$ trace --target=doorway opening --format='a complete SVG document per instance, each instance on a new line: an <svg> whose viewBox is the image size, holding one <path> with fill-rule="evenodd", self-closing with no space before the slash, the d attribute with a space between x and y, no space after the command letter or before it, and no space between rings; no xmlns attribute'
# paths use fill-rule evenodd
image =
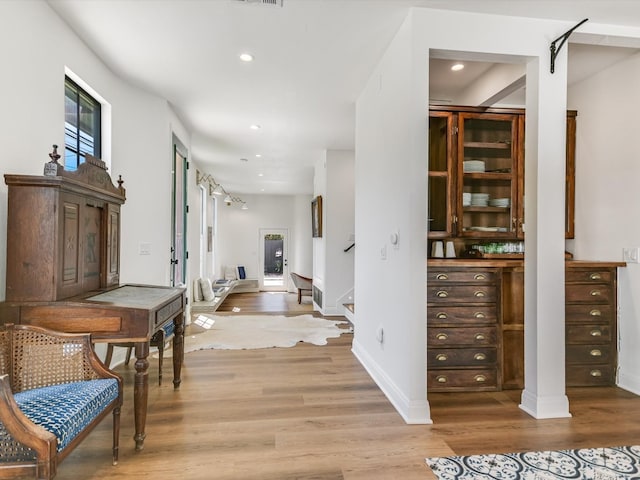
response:
<svg viewBox="0 0 640 480"><path fill-rule="evenodd" d="M288 237L288 229L260 229L261 277L261 289L268 291L286 291L288 283L288 247L287 243Z"/></svg>

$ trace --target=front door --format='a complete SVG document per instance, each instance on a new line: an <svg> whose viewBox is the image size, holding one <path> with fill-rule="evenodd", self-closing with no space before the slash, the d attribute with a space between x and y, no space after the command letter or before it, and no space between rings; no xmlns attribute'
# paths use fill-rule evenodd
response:
<svg viewBox="0 0 640 480"><path fill-rule="evenodd" d="M288 250L287 245L288 229L260 229L261 279L261 290L272 291L286 291L288 280Z"/></svg>
<svg viewBox="0 0 640 480"><path fill-rule="evenodd" d="M173 167L172 212L172 234L171 257L171 286L175 286L184 285L186 281L186 227L187 221L186 190L186 175L187 165L186 154L182 153L179 145L174 143Z"/></svg>

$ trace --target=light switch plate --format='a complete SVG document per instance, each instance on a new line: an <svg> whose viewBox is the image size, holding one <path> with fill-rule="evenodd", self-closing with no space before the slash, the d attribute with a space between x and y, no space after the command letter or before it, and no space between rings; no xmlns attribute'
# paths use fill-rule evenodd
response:
<svg viewBox="0 0 640 480"><path fill-rule="evenodd" d="M634 247L632 248L623 248L623 261L627 262L628 263L640 263L640 247Z"/></svg>

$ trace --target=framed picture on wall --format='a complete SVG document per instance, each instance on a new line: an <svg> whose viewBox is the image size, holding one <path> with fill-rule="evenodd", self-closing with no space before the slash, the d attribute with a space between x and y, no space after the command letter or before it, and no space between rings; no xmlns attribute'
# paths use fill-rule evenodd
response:
<svg viewBox="0 0 640 480"><path fill-rule="evenodd" d="M311 202L312 220L312 236L315 238L322 237L322 196L318 196Z"/></svg>

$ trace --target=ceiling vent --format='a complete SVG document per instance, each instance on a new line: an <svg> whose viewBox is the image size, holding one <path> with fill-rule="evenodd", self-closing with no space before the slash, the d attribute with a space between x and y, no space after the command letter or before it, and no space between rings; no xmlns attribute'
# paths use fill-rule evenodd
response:
<svg viewBox="0 0 640 480"><path fill-rule="evenodd" d="M283 7L283 0L236 0L239 2L249 4L256 4L272 6L278 6Z"/></svg>

